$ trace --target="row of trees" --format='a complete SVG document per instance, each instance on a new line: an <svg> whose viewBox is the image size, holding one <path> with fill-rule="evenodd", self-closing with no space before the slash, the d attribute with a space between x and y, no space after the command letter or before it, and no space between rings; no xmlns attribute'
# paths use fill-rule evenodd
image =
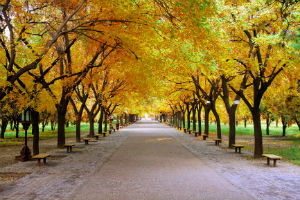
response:
<svg viewBox="0 0 300 200"><path fill-rule="evenodd" d="M181 41L170 42L171 49L177 47L177 57L170 57L173 52L169 51L168 58L172 60L172 67L165 81L166 87L162 92L168 95L169 99L161 99L161 113L171 113L173 119L183 121L186 114L189 127L190 114L192 113L194 124L196 112L198 112L199 128L201 135L201 111L204 111L205 128L204 133L209 134L208 122L211 111L217 124L217 136L221 139L221 120L220 113L228 115L225 120L229 122L229 144L230 148L235 142L235 128L237 108L241 106L240 112L246 117L250 115L254 125L254 136L255 140L254 157L260 157L263 152L261 121L261 115L263 114L269 128L271 120L282 118L284 134L288 123L299 123L299 101L300 97L299 72L299 50L296 46L299 41L299 13L300 6L298 1L275 1L219 1L214 5L215 11L207 20L205 24L207 31L205 37ZM170 109L165 109L167 104Z"/></svg>
<svg viewBox="0 0 300 200"><path fill-rule="evenodd" d="M90 135L94 136L94 122L96 118L99 124L99 131L102 131L102 121L107 121L112 113L118 108L117 113L136 113L141 109L135 105L154 89L148 85L155 81L152 77L147 75L146 71L155 71L155 63L160 63L155 51L156 40L161 38L156 28L159 19L164 11L161 2L156 1L145 4L134 2L125 2L113 1L105 2L81 0L54 1L14 1L6 0L0 2L0 93L2 128L1 138L3 137L7 122L12 119L17 118L23 110L29 107L33 109L32 129L35 141L39 141L39 123L45 126L48 119L56 118L58 128L57 147L63 147L65 143L65 126L68 112L75 114L77 142L80 140L80 124L84 111L88 117L90 125ZM38 148L34 150L34 154L38 154Z"/></svg>

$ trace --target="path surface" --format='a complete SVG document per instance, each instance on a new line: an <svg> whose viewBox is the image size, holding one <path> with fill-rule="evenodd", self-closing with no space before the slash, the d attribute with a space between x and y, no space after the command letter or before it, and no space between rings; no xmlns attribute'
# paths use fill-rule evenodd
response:
<svg viewBox="0 0 300 200"><path fill-rule="evenodd" d="M103 140L93 142L89 145L76 144L74 152L59 160L50 159L47 166L37 167L35 162L27 162L0 169L0 172L14 172L27 171L32 173L12 184L1 184L3 190L0 194L0 199L73 199L86 200L90 199L121 200L143 200L178 199L182 200L239 199L260 199L265 200L300 199L300 167L281 160L276 168L267 166L265 160L253 160L251 154L244 151L240 154L235 154L234 150L217 147L212 143L201 141L191 136L178 131L165 125L149 121L141 121L109 136Z"/></svg>
<svg viewBox="0 0 300 200"><path fill-rule="evenodd" d="M110 199L126 199L131 200L136 199L140 200L147 199L163 200L168 199L178 200L189 199L193 199L197 200L204 199L244 199L253 199L239 188L233 185L222 176L218 174L211 168L185 148L173 137L169 130L156 123L146 122L140 122L133 126L129 133L129 137L113 155L105 165L91 177L87 179L84 185L74 195L72 199L101 199L105 200Z"/></svg>

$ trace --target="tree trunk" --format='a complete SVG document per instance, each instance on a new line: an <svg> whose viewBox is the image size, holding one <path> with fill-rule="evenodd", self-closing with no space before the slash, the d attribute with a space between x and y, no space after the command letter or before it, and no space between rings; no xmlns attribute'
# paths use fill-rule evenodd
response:
<svg viewBox="0 0 300 200"><path fill-rule="evenodd" d="M57 105L58 124L58 129L57 146L59 148L63 148L65 144L65 122L66 118L65 118L67 110L66 106L62 105Z"/></svg>
<svg viewBox="0 0 300 200"><path fill-rule="evenodd" d="M205 116L205 126L204 135L207 135L208 137L209 131L209 117L210 107L208 106L204 106Z"/></svg>
<svg viewBox="0 0 300 200"><path fill-rule="evenodd" d="M123 125L123 114L121 114L120 119L120 124L123 128L124 123Z"/></svg>
<svg viewBox="0 0 300 200"><path fill-rule="evenodd" d="M33 155L35 155L39 154L39 112L35 111L32 111L32 126L33 142Z"/></svg>
<svg viewBox="0 0 300 200"><path fill-rule="evenodd" d="M75 120L76 128L76 142L80 142L81 140L81 125L80 127L81 121L81 116L76 116L76 122Z"/></svg>
<svg viewBox="0 0 300 200"><path fill-rule="evenodd" d="M13 132L14 128L14 121L12 120L10 120L9 124L10 122L10 130L12 130Z"/></svg>
<svg viewBox="0 0 300 200"><path fill-rule="evenodd" d="M101 106L100 118L99 116L98 125L98 134L102 134L103 131L102 130L103 116L104 112L104 108L102 107Z"/></svg>
<svg viewBox="0 0 300 200"><path fill-rule="evenodd" d="M5 118L2 119L1 130L1 138L4 139L6 129L8 124L8 120Z"/></svg>
<svg viewBox="0 0 300 200"><path fill-rule="evenodd" d="M107 132L107 127L108 123L107 118L107 114L104 110L104 132ZM126 120L126 116L125 114L125 118Z"/></svg>
<svg viewBox="0 0 300 200"><path fill-rule="evenodd" d="M90 128L89 135L90 137L94 137L94 117L92 112L90 115L89 113L89 120Z"/></svg>
<svg viewBox="0 0 300 200"><path fill-rule="evenodd" d="M270 121L269 113L267 113L266 122L266 135L269 135L269 131Z"/></svg>
<svg viewBox="0 0 300 200"><path fill-rule="evenodd" d="M232 147L235 142L236 129L235 128L235 114L236 108L235 110L231 109L231 112L229 114L229 147Z"/></svg>
<svg viewBox="0 0 300 200"><path fill-rule="evenodd" d="M185 112L182 112L182 122L183 128L184 130L186 126L185 121Z"/></svg>
<svg viewBox="0 0 300 200"><path fill-rule="evenodd" d="M53 120L51 120L51 130L54 131L55 129L55 124Z"/></svg>
<svg viewBox="0 0 300 200"><path fill-rule="evenodd" d="M244 128L248 127L247 126L247 119L244 119Z"/></svg>
<svg viewBox="0 0 300 200"><path fill-rule="evenodd" d="M253 120L254 126L255 145L254 150L254 157L256 158L261 157L261 156L263 152L263 147L262 134L261 125L260 112L259 108L253 108L252 113Z"/></svg>
<svg viewBox="0 0 300 200"><path fill-rule="evenodd" d="M201 136L202 129L201 131L202 128L201 125L201 113L202 107L199 103L198 113L197 111L198 117L198 135Z"/></svg>
<svg viewBox="0 0 300 200"><path fill-rule="evenodd" d="M125 114L125 122L126 126L128 122L128 118L126 112Z"/></svg>
<svg viewBox="0 0 300 200"><path fill-rule="evenodd" d="M190 113L189 104L186 104L187 116L187 129L190 130Z"/></svg>
<svg viewBox="0 0 300 200"><path fill-rule="evenodd" d="M300 132L300 121L296 119L295 120L295 121L298 127L298 128Z"/></svg>
<svg viewBox="0 0 300 200"><path fill-rule="evenodd" d="M218 139L221 139L222 138L221 133L221 129L220 118L216 110L215 105L212 106L212 111L215 117L217 125L217 135Z"/></svg>
<svg viewBox="0 0 300 200"><path fill-rule="evenodd" d="M278 119L276 119L276 126L278 129L278 123L279 125Z"/></svg>
<svg viewBox="0 0 300 200"><path fill-rule="evenodd" d="M15 124L16 138L19 138L19 122L20 121L16 120Z"/></svg>
<svg viewBox="0 0 300 200"><path fill-rule="evenodd" d="M192 112L193 126L193 131L196 131L196 105L197 104L193 103L192 108Z"/></svg>
<svg viewBox="0 0 300 200"><path fill-rule="evenodd" d="M42 122L42 132L44 132L46 124L45 122Z"/></svg>
<svg viewBox="0 0 300 200"><path fill-rule="evenodd" d="M282 122L282 126L283 130L282 135L284 138L286 135L287 121L285 117L283 116L281 118Z"/></svg>

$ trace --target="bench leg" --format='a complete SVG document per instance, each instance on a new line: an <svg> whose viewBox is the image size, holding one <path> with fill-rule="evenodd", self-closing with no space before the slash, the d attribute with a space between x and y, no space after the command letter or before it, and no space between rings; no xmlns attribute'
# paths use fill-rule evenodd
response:
<svg viewBox="0 0 300 200"><path fill-rule="evenodd" d="M237 153L237 147L235 147L235 153Z"/></svg>
<svg viewBox="0 0 300 200"><path fill-rule="evenodd" d="M85 145L88 145L88 140L85 140Z"/></svg>
<svg viewBox="0 0 300 200"><path fill-rule="evenodd" d="M267 158L267 165L271 164L270 163L270 158Z"/></svg>
<svg viewBox="0 0 300 200"><path fill-rule="evenodd" d="M239 153L241 153L241 148L239 148Z"/></svg>
<svg viewBox="0 0 300 200"><path fill-rule="evenodd" d="M38 157L38 164L40 167L40 159Z"/></svg>
<svg viewBox="0 0 300 200"><path fill-rule="evenodd" d="M46 163L46 156L43 160L44 166Z"/></svg>
<svg viewBox="0 0 300 200"><path fill-rule="evenodd" d="M69 151L71 154L72 150L72 146L70 146L70 151Z"/></svg>
<svg viewBox="0 0 300 200"><path fill-rule="evenodd" d="M276 161L278 160L274 159L273 162L273 167L276 167Z"/></svg>

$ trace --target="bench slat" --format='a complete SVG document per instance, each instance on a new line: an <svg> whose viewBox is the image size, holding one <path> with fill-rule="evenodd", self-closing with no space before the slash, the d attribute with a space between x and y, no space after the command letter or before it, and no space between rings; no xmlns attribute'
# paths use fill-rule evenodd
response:
<svg viewBox="0 0 300 200"><path fill-rule="evenodd" d="M42 153L44 154L39 154L32 157L34 159L42 159L50 156L50 154Z"/></svg>
<svg viewBox="0 0 300 200"><path fill-rule="evenodd" d="M262 154L263 157L266 157L272 159L278 159L278 160L282 159L282 157L272 154Z"/></svg>
<svg viewBox="0 0 300 200"><path fill-rule="evenodd" d="M243 148L245 146L243 145L234 144L231 146L235 147L239 147Z"/></svg>

